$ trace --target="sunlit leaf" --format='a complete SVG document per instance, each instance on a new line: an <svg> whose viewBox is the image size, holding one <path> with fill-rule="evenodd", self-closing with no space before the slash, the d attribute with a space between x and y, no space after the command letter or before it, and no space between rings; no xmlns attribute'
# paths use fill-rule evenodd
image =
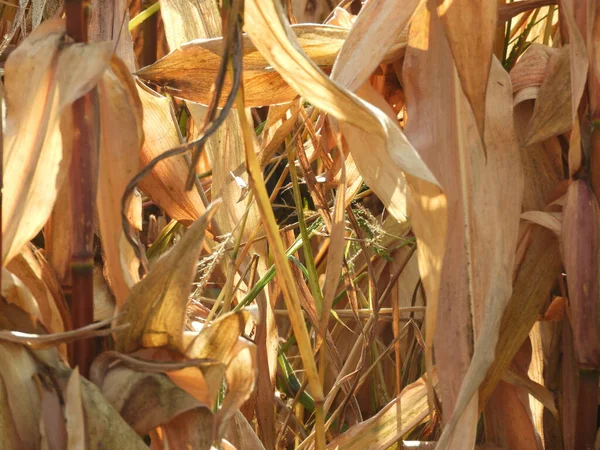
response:
<svg viewBox="0 0 600 450"><path fill-rule="evenodd" d="M3 172L2 257L4 264L8 263L20 250L24 244L35 236L42 228L49 216L61 185L67 173L70 160L70 133L68 120L61 129L61 115L72 102L90 90L96 83L108 65L112 50L111 43L89 44L63 44L64 34L64 21L56 19L44 22L12 53L5 66L6 130L4 134ZM63 148L63 134L67 137Z"/></svg>

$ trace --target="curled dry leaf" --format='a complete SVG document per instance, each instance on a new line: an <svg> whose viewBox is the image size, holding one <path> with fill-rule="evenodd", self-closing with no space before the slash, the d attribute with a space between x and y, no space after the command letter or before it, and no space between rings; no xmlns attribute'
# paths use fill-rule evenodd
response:
<svg viewBox="0 0 600 450"><path fill-rule="evenodd" d="M183 351L183 334L186 317L186 308L200 253L206 228L216 208L216 204L212 204L204 215L191 225L181 240L166 254L156 262L146 277L132 288L118 323L130 323L131 325L127 330L116 338L116 347L118 351L129 353L141 347L159 347L169 345Z"/></svg>
<svg viewBox="0 0 600 450"><path fill-rule="evenodd" d="M110 69L106 72L99 85L101 128L97 202L99 226L103 249L107 279L116 299L117 309L122 307L132 286L139 280L139 262L128 244L122 246L124 235L121 219L121 199L129 182L138 172L140 164L139 151L143 143L142 108L133 79L122 61L113 56ZM136 209L136 203L141 202L140 194L130 200L127 209L128 218L132 224L141 221L141 207Z"/></svg>
<svg viewBox="0 0 600 450"><path fill-rule="evenodd" d="M524 53L510 72L511 83L515 94L523 89L533 87L540 87L545 79L547 72L547 65L550 57L561 50L556 49L537 43L533 43Z"/></svg>
<svg viewBox="0 0 600 450"><path fill-rule="evenodd" d="M3 160L4 174L2 229L2 260L6 264L21 250L22 246L39 232L49 217L60 188L68 171L70 159L70 125L68 119L61 125L61 115L65 109L94 86L107 67L112 53L111 43L88 44L64 44L65 34L64 21L56 19L44 22L9 56L5 68L5 81L7 113ZM66 144L63 150L63 134Z"/></svg>
<svg viewBox="0 0 600 450"><path fill-rule="evenodd" d="M162 160L140 183L140 188L160 207L171 217L187 225L199 218L203 213L205 209L197 189L185 191L185 178L190 166L183 155ZM138 85L137 90L144 110L143 121L145 140L140 155L141 165L145 166L154 158L164 152L180 145L180 139L173 110L169 99Z"/></svg>
<svg viewBox="0 0 600 450"><path fill-rule="evenodd" d="M215 78L221 61L223 38L200 39L187 42L157 62L138 71L137 75L142 79L162 86L165 91L174 96L206 105L210 103L212 85ZM292 101L296 95L296 91L286 83L285 77L273 68L248 36L244 35L243 77L246 108L286 103ZM298 43L315 64L324 70L330 70L341 47L348 33L348 29L327 25L311 25L296 25L291 27L297 38ZM406 36L395 36L394 46L390 48L388 57L393 58L406 44ZM228 76L225 80L220 106L222 106L231 88L232 77Z"/></svg>
<svg viewBox="0 0 600 450"><path fill-rule="evenodd" d="M566 45L552 53L547 63L543 81L540 88L524 145L529 146L565 132L571 128L573 118L569 107L571 102L570 57L570 46Z"/></svg>

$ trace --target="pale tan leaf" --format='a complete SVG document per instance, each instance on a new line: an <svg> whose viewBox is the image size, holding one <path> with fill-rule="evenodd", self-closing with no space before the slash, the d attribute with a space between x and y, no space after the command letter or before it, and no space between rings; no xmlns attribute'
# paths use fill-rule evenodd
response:
<svg viewBox="0 0 600 450"><path fill-rule="evenodd" d="M84 422L86 426L86 449L100 449L105 448L115 449L120 448L134 450L146 450L148 448L142 439L131 428L107 401L97 387L83 377L79 377L81 397L83 406ZM61 374L63 385L67 385L69 373ZM63 386L63 395L64 395L65 388Z"/></svg>
<svg viewBox="0 0 600 450"><path fill-rule="evenodd" d="M498 11L498 2L494 0L482 0L475 3L465 0L441 0L437 9L437 13L441 19L454 60L462 88L471 106L480 135L483 140L485 119L487 114L486 107L486 93L491 68Z"/></svg>
<svg viewBox="0 0 600 450"><path fill-rule="evenodd" d="M470 448L474 443L477 420L477 389L493 359L500 317L511 292L512 270L517 240L523 183L519 160L519 147L512 124L512 88L508 75L497 60L493 61L487 89L488 104L484 139L487 155L482 145L471 108L462 90L450 51L437 17L422 10L421 15L413 20L404 69L408 114L407 133L440 182L448 198L448 237L444 256L437 314L444 319L444 326L435 328L436 359L441 379L440 387L447 423L437 448ZM434 258L429 254L429 265L419 263L426 276L440 263L440 237L434 236L429 247L437 250ZM433 218L427 223L418 225L431 229ZM420 231L415 220L415 234L419 237ZM498 246L489 246L489 242L499 242ZM428 324L427 335L433 331ZM440 72L448 75L440 78ZM471 347L474 338L477 344Z"/></svg>
<svg viewBox="0 0 600 450"><path fill-rule="evenodd" d="M65 326L59 309L66 309L66 304L61 291L51 292L49 286L46 285L42 272L43 268L33 251L32 246L28 245L23 247L22 252L18 255L7 265L7 269L14 275L19 278L28 289L36 300L40 313L40 320L49 332L60 332L65 330ZM62 296L58 298L53 295Z"/></svg>
<svg viewBox="0 0 600 450"><path fill-rule="evenodd" d="M12 414L15 429L24 448L34 450L39 448L40 438L39 424L41 415L41 399L33 377L39 370L38 363L28 351L20 345L3 342L0 346L0 360L11 363L0 366L0 376L6 391L7 413Z"/></svg>
<svg viewBox="0 0 600 450"><path fill-rule="evenodd" d="M379 109L361 100L325 76L315 63L307 58L286 21L278 3L250 1L245 4L245 29L253 43L264 57L281 75L284 80L297 92L317 107L330 114L339 120L355 126L364 131L372 133L384 142L385 147L396 164L405 171L426 180L437 184L436 180L402 132L396 122Z"/></svg>
<svg viewBox="0 0 600 450"><path fill-rule="evenodd" d="M201 250L206 227L217 207L213 204L204 216L197 220L187 231L179 242L156 262L146 277L132 288L118 323L130 323L131 327L116 337L116 349L125 353L131 352L141 347L159 347L168 345L183 350L183 335L186 317L186 309L192 282L196 273L196 266Z"/></svg>
<svg viewBox="0 0 600 450"><path fill-rule="evenodd" d="M65 413L66 426L68 437L67 450L84 450L86 447L86 440L85 425L80 387L81 385L78 367L71 374L66 388L65 399Z"/></svg>
<svg viewBox="0 0 600 450"><path fill-rule="evenodd" d="M122 61L114 57L111 63L111 70L106 72L99 85L101 128L97 204L100 235L103 247L107 278L116 299L117 309L122 307L132 286L139 280L139 262L128 245L122 249L123 234L121 215L121 199L129 182L140 169L139 151L143 143L142 108L132 77ZM138 220L135 215L141 216L141 208L137 211L135 207L136 199L130 199L127 209L128 216L134 216L132 222Z"/></svg>
<svg viewBox="0 0 600 450"><path fill-rule="evenodd" d="M387 449L395 442L399 440L424 420L429 415L426 380L422 378L405 387L400 396L387 405L373 417L352 427L346 432L337 437L328 445L327 449L360 450L368 448L372 450ZM437 374L434 370L433 385L438 386ZM399 417L398 406L402 402L402 415Z"/></svg>
<svg viewBox="0 0 600 450"><path fill-rule="evenodd" d="M559 2L561 9L561 20L565 18L565 28L567 32L569 48L571 78L571 103L572 123L576 119L579 106L585 88L588 73L589 63L585 41L577 24L573 16L574 12L573 2L570 0L560 0Z"/></svg>
<svg viewBox="0 0 600 450"><path fill-rule="evenodd" d="M203 214L204 206L197 190L193 189L189 191L185 191L185 183L189 165L183 156L179 156L160 161L140 183L140 188L160 207L171 217L185 224L193 222ZM145 166L154 158L164 152L180 145L180 140L172 107L169 99L138 85L138 94L141 100L144 112L143 121L145 140L140 156L141 165Z"/></svg>
<svg viewBox="0 0 600 450"><path fill-rule="evenodd" d="M530 222L540 225L549 229L554 232L557 236L561 236L562 229L563 213L556 213L540 211L527 211L521 214L521 218Z"/></svg>
<svg viewBox="0 0 600 450"><path fill-rule="evenodd" d="M5 67L5 80L7 113L3 160L4 174L2 231L3 247L3 262L8 263L20 250L22 246L40 231L50 215L54 202L67 172L70 159L69 144L63 152L60 124L61 113L74 101L92 88L107 67L112 51L111 43L89 44L62 44L64 33L64 22L57 19L44 22L10 55ZM62 132L69 136L69 130L63 128Z"/></svg>

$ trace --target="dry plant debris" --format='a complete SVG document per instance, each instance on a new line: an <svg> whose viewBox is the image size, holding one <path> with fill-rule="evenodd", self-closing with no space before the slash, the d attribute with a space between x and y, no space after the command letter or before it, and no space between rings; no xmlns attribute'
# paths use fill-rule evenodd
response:
<svg viewBox="0 0 600 450"><path fill-rule="evenodd" d="M591 0L403 0L234 0L84 1L8 0L0 6L1 158L0 449L56 450L129 449L410 449L599 450L600 308L600 5Z"/></svg>

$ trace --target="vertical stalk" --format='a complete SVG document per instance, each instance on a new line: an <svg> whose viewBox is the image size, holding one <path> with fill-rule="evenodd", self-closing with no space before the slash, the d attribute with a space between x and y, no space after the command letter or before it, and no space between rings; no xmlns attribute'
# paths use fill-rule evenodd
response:
<svg viewBox="0 0 600 450"><path fill-rule="evenodd" d="M99 116L95 110L97 103L97 91L94 90L73 103L73 123L74 129L73 152L69 179L72 198L73 248L71 259L72 287L72 306L71 311L74 328L80 328L93 322L93 248L94 226L93 222L96 191L96 179L98 151L98 123ZM79 366L80 374L87 376L94 356L93 341L88 339L76 341L73 348L74 354L74 365Z"/></svg>
<svg viewBox="0 0 600 450"><path fill-rule="evenodd" d="M3 220L2 211L2 206L3 198L2 194L3 186L3 121L2 106L4 102L3 95L0 95L0 268L4 267L3 266L2 255L2 239L3 237L1 232ZM1 275L0 277L0 294L2 286Z"/></svg>
<svg viewBox="0 0 600 450"><path fill-rule="evenodd" d="M71 311L74 329L93 323L93 246L94 228L93 223L96 188L97 163L99 143L97 102L97 92L95 88L89 93L75 101L72 106L73 124L73 152L69 180L72 199L73 247L71 258L72 286L72 304ZM83 0L66 0L65 5L67 34L77 42L86 43L88 38L87 26L88 6ZM76 341L73 346L73 363L78 366L81 374L87 377L94 356L93 341L89 339Z"/></svg>

